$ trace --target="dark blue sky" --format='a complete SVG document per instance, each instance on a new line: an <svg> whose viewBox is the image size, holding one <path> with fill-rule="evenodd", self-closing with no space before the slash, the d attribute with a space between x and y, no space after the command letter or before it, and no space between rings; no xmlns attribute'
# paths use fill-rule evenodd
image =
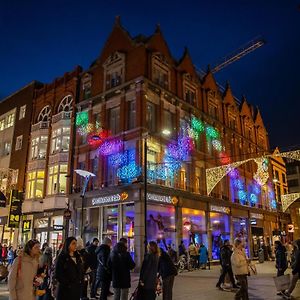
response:
<svg viewBox="0 0 300 300"><path fill-rule="evenodd" d="M279 145L284 150L294 146L300 147L300 9L300 0L211 0L205 1L199 0L171 1L167 0L137 1L124 0L70 1L55 0L51 1L15 0L7 1L1 0L0 5L0 66L1 70L0 85L0 98L3 98L33 80L48 82L79 65L85 68L98 56L112 28L115 16L120 14L123 26L134 36L140 33L147 35L153 34L156 23L160 23L164 35L175 58L182 56L184 45L188 47L194 62L199 68L206 68L207 64L213 64L221 58L258 35L262 35L267 41L266 45L216 74L217 81L224 85L226 80L230 81L234 94L240 98L244 93L249 102L260 107L270 138L271 146Z"/></svg>

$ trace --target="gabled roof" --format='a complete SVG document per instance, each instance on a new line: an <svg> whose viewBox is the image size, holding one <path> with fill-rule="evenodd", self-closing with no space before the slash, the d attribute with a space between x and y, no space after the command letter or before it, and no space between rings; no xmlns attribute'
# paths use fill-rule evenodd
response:
<svg viewBox="0 0 300 300"><path fill-rule="evenodd" d="M184 50L184 52L177 65L177 68L182 71L188 72L190 74L194 77L194 79L198 78L198 76L195 68L190 55L187 47L185 47Z"/></svg>
<svg viewBox="0 0 300 300"><path fill-rule="evenodd" d="M264 129L265 130L266 130L265 127L261 114L259 109L257 107L257 113L255 119L255 125L260 127Z"/></svg>
<svg viewBox="0 0 300 300"><path fill-rule="evenodd" d="M228 81L227 80L226 85L223 95L223 100L225 104L234 105L237 109L237 104L235 99L232 93L231 87Z"/></svg>
<svg viewBox="0 0 300 300"><path fill-rule="evenodd" d="M218 91L219 89L215 79L212 73L209 65L208 64L207 72L203 79L203 84L204 88L213 90Z"/></svg>
<svg viewBox="0 0 300 300"><path fill-rule="evenodd" d="M149 37L149 39L147 42L146 47L150 50L154 52L159 52L163 54L169 61L171 63L175 63L176 60L173 57L166 41L164 38L159 24L157 24L155 31L153 35Z"/></svg>
<svg viewBox="0 0 300 300"><path fill-rule="evenodd" d="M283 158L280 156L275 156L276 154L280 154L280 151L278 147L276 147L273 153L274 156L272 156L272 159L276 161L285 166L285 162Z"/></svg>
<svg viewBox="0 0 300 300"><path fill-rule="evenodd" d="M240 113L242 116L246 116L249 117L250 120L254 123L252 115L250 106L249 106L245 97L244 95L242 98L242 101L240 109Z"/></svg>

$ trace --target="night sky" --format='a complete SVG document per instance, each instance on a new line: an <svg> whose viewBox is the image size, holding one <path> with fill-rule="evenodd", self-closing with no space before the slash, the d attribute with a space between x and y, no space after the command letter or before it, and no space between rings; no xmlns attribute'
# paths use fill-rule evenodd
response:
<svg viewBox="0 0 300 300"><path fill-rule="evenodd" d="M79 65L86 69L99 54L112 28L115 16L120 15L123 26L134 36L140 34L150 35L154 32L156 23L161 24L161 29L173 55L177 59L181 57L185 46L187 46L195 65L202 69L206 69L207 65L216 63L223 57L260 34L267 41L266 45L224 69L215 75L218 82L223 86L228 79L236 97L240 98L244 94L250 103L260 108L266 126L269 133L271 146L280 146L282 150L300 148L300 0L211 0L205 1L199 0L171 1L167 0L137 1L124 0L92 1L39 1L1 0L0 5L0 66L1 70L0 87L0 99L7 96L33 80L48 82Z"/></svg>

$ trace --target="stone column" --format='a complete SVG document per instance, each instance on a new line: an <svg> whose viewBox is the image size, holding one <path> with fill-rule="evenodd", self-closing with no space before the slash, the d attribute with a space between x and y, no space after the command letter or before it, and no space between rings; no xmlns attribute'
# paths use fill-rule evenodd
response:
<svg viewBox="0 0 300 300"><path fill-rule="evenodd" d="M206 219L207 235L208 243L207 248L208 246L209 259L212 260L212 231L210 219L210 213L208 209L206 212Z"/></svg>
<svg viewBox="0 0 300 300"><path fill-rule="evenodd" d="M183 237L183 233L182 214L182 207L178 206L176 206L175 209L175 223L176 227L175 243L175 249L178 253L178 248L180 244Z"/></svg>

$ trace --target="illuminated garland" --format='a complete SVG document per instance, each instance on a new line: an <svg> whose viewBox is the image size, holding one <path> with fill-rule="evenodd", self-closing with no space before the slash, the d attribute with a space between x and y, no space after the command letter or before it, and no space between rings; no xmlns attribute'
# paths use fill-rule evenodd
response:
<svg viewBox="0 0 300 300"><path fill-rule="evenodd" d="M134 162L130 162L130 163L121 167L117 170L117 176L121 179L126 181L130 181L135 178L139 176L141 173L141 167L137 166L138 165Z"/></svg>
<svg viewBox="0 0 300 300"><path fill-rule="evenodd" d="M282 209L284 213L289 207L291 205L296 201L299 199L300 199L300 193L293 193L289 194L281 195Z"/></svg>
<svg viewBox="0 0 300 300"><path fill-rule="evenodd" d="M88 112L86 111L80 111L82 112L77 112L76 115L76 119L75 123L78 128L78 126L82 126L84 127L88 124L89 120Z"/></svg>
<svg viewBox="0 0 300 300"><path fill-rule="evenodd" d="M269 162L267 158L263 157L259 158L253 160L257 163L257 170L253 177L259 185L263 186L264 185L267 183L269 177L268 166Z"/></svg>
<svg viewBox="0 0 300 300"><path fill-rule="evenodd" d="M104 141L98 149L98 153L101 155L106 156L118 153L119 152L120 152L123 147L123 143L121 140L117 139L111 139L113 140L108 140Z"/></svg>

